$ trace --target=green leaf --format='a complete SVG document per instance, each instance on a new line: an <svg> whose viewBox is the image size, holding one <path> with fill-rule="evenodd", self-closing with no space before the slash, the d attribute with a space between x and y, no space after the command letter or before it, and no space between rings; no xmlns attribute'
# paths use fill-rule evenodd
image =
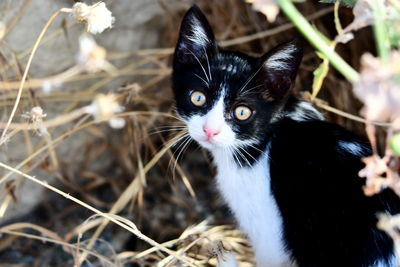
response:
<svg viewBox="0 0 400 267"><path fill-rule="evenodd" d="M357 0L320 0L320 2L325 3L333 3L338 2L342 3L346 6L348 7L352 7L356 4Z"/></svg>
<svg viewBox="0 0 400 267"><path fill-rule="evenodd" d="M400 156L400 134L397 134L395 135L391 138L390 143L391 148L395 154L395 155Z"/></svg>
<svg viewBox="0 0 400 267"><path fill-rule="evenodd" d="M312 98L315 98L318 94L322 86L324 80L328 73L329 69L329 62L328 58L327 58L320 53L317 53L318 56L324 60L322 62L319 66L313 73L314 77L312 87Z"/></svg>

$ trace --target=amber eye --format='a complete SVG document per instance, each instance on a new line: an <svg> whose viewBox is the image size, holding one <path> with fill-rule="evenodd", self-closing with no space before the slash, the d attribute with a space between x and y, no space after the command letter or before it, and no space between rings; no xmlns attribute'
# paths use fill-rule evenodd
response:
<svg viewBox="0 0 400 267"><path fill-rule="evenodd" d="M206 99L205 94L199 91L193 91L191 95L191 102L196 106L202 106L206 103Z"/></svg>
<svg viewBox="0 0 400 267"><path fill-rule="evenodd" d="M234 115L237 120L243 121L249 119L252 114L252 110L249 108L245 106L239 106L235 108Z"/></svg>

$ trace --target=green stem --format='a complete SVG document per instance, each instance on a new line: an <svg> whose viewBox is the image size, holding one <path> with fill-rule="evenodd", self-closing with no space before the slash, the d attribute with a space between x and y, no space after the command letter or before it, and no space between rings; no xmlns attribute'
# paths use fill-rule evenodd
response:
<svg viewBox="0 0 400 267"><path fill-rule="evenodd" d="M323 38L321 33L317 32L309 23L299 11L295 7L291 0L276 0L282 10L298 29L308 40L313 46L327 57L332 65L346 78L352 82L358 81L360 77L359 73L355 70L339 55L329 46Z"/></svg>
<svg viewBox="0 0 400 267"><path fill-rule="evenodd" d="M378 54L382 60L383 62L387 62L390 52L390 46L389 39L386 26L385 25L385 10L384 1L380 0L374 0L372 6L373 8L374 26L373 26L376 44L377 46Z"/></svg>

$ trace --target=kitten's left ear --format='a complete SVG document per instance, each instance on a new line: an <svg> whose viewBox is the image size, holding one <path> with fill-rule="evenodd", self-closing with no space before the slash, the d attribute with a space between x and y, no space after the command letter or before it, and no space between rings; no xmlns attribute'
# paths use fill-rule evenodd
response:
<svg viewBox="0 0 400 267"><path fill-rule="evenodd" d="M189 9L185 15L181 24L179 39L175 50L174 61L176 63L188 63L195 62L217 51L217 47L214 36L213 32L205 16L198 7L195 5Z"/></svg>
<svg viewBox="0 0 400 267"><path fill-rule="evenodd" d="M261 68L265 69L260 73L268 91L266 93L268 98L281 99L285 97L289 91L294 85L297 72L299 66L303 55L302 43L300 39L294 39L294 40L281 44L274 48L262 57L263 64Z"/></svg>

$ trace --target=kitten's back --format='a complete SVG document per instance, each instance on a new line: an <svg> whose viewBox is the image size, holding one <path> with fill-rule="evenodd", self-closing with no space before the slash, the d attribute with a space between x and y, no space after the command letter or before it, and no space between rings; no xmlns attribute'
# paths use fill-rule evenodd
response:
<svg viewBox="0 0 400 267"><path fill-rule="evenodd" d="M284 238L300 266L372 266L380 261L390 267L393 251L393 242L387 235L376 228L377 219L375 213L380 212L396 213L400 211L399 199L392 191L386 190L379 195L368 197L361 191L365 181L358 176L358 172L364 165L360 158L370 155L371 151L368 143L342 128L336 125L321 121L315 121L297 122L289 119L285 119L277 124L271 140L270 158L271 180L272 191L279 207L283 218Z"/></svg>

